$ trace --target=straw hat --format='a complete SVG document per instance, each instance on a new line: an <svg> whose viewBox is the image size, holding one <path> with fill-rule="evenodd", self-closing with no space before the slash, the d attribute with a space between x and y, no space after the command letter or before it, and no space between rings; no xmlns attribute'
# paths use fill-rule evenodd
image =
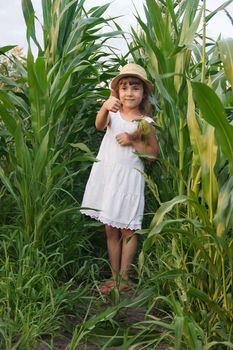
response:
<svg viewBox="0 0 233 350"><path fill-rule="evenodd" d="M136 77L143 81L146 85L150 94L153 92L153 86L151 82L147 79L147 75L145 70L139 65L134 63L130 63L123 66L123 67L120 71L119 75L116 76L111 82L111 87L114 91L115 90L120 79L131 76Z"/></svg>

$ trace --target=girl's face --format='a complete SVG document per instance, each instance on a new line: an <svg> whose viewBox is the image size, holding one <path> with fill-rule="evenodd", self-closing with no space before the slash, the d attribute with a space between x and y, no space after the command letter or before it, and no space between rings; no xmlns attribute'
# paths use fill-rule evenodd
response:
<svg viewBox="0 0 233 350"><path fill-rule="evenodd" d="M141 80L137 78L130 77L128 78L122 78L119 83L119 88L118 92L119 94L119 98L123 106L132 109L140 108L139 107L142 101L144 95L144 91L143 84Z"/></svg>

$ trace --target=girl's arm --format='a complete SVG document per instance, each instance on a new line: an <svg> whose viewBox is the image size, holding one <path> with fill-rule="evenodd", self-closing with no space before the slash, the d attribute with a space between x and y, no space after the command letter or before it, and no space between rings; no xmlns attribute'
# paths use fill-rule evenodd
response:
<svg viewBox="0 0 233 350"><path fill-rule="evenodd" d="M98 113L96 117L95 125L98 130L103 130L108 126L109 122L109 111L116 112L119 110L121 105L120 100L115 97L111 95L103 104Z"/></svg>
<svg viewBox="0 0 233 350"><path fill-rule="evenodd" d="M122 146L132 145L135 149L136 151L140 153L147 154L156 158L158 154L158 146L156 136L155 129L152 125L151 128L150 133L147 137L147 139L145 142L141 140L141 137L140 132L137 131L131 134L127 133L122 133L117 135L116 138L117 142Z"/></svg>

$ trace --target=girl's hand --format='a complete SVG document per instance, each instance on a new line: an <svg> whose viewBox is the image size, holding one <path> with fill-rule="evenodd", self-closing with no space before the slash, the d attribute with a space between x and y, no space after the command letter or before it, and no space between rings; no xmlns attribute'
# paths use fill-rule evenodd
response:
<svg viewBox="0 0 233 350"><path fill-rule="evenodd" d="M119 99L111 95L104 103L103 105L105 109L109 111L116 112L120 109L121 103Z"/></svg>
<svg viewBox="0 0 233 350"><path fill-rule="evenodd" d="M128 133L124 132L125 133L121 133L117 135L116 136L116 140L118 143L119 144L122 146L127 146L131 144L130 135Z"/></svg>
<svg viewBox="0 0 233 350"><path fill-rule="evenodd" d="M109 122L109 111L116 112L120 109L121 103L119 99L115 96L116 93L112 90L111 89L111 94L109 98L105 101L97 114L95 124L97 129L99 130L103 130L108 126Z"/></svg>

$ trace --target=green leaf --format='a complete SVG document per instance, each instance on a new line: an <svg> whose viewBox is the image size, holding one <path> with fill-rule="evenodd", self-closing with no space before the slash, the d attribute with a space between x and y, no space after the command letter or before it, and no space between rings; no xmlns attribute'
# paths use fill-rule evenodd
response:
<svg viewBox="0 0 233 350"><path fill-rule="evenodd" d="M166 4L168 9L171 16L173 25L176 32L177 33L178 33L177 22L177 21L174 9L174 2L171 0L166 0Z"/></svg>
<svg viewBox="0 0 233 350"><path fill-rule="evenodd" d="M27 62L28 70L28 78L30 98L32 115L32 127L38 141L40 143L46 132L47 120L48 114L49 96L46 69L45 61L44 57L39 56L35 62L32 54L29 47L28 54Z"/></svg>
<svg viewBox="0 0 233 350"><path fill-rule="evenodd" d="M175 331L175 348L176 350L180 350L181 346L181 342L183 334L184 322L184 317L182 316L176 316L175 319L174 329Z"/></svg>
<svg viewBox="0 0 233 350"><path fill-rule="evenodd" d="M148 11L147 15L149 16L152 26L153 24L154 33L157 38L158 41L163 42L163 39L165 34L165 30L164 23L161 11L161 9L155 0L146 0Z"/></svg>
<svg viewBox="0 0 233 350"><path fill-rule="evenodd" d="M189 129L189 136L193 151L192 160L191 171L191 175L190 175L192 180L191 185L191 189L195 194L196 192L198 187L200 176L200 169L201 161L200 161L203 139L199 125L196 118L195 110L195 106L193 98L192 89L191 85L189 80L187 80L188 90L188 96L187 121Z"/></svg>
<svg viewBox="0 0 233 350"><path fill-rule="evenodd" d="M218 198L218 204L214 219L214 222L216 226L218 236L221 236L229 230L232 226L233 228L233 176L230 176L229 178L224 184L220 191Z"/></svg>
<svg viewBox="0 0 233 350"><path fill-rule="evenodd" d="M184 21L180 38L179 45L180 46L188 45L192 43L196 34L197 30L201 20L203 8L199 11L199 13L197 17L191 24ZM187 12L185 19L190 15Z"/></svg>
<svg viewBox="0 0 233 350"><path fill-rule="evenodd" d="M177 196L170 201L163 203L160 207L155 214L150 226L150 227L154 227L155 225L159 225L163 220L164 216L169 212L178 204L180 204L188 201L190 197L183 195L179 196Z"/></svg>
<svg viewBox="0 0 233 350"><path fill-rule="evenodd" d="M99 17L103 15L103 14L108 8L110 4L111 3L107 3L107 4L101 6L97 6L90 9L88 13L92 15L94 17Z"/></svg>
<svg viewBox="0 0 233 350"><path fill-rule="evenodd" d="M76 9L77 5L77 1L76 0L72 0L68 2L61 2L60 8L59 15L57 19L57 28L59 28L57 44L57 48L61 54L64 47L66 41L70 34L71 29L72 31L72 27L69 23L73 23L74 20L78 10ZM80 8L80 2L79 0L78 5Z"/></svg>
<svg viewBox="0 0 233 350"><path fill-rule="evenodd" d="M11 98L12 104L13 102L15 106L24 112L26 116L29 116L29 110L28 105L25 101L24 99L17 95L13 93L9 92L9 97Z"/></svg>
<svg viewBox="0 0 233 350"><path fill-rule="evenodd" d="M72 148L77 148L87 153L91 153L90 154L92 153L90 149L83 143L77 143L73 144L75 143L70 143L70 146L74 147Z"/></svg>
<svg viewBox="0 0 233 350"><path fill-rule="evenodd" d="M206 17L206 22L207 22L215 15L220 11L221 11L226 8L229 4L231 4L233 0L229 0L227 1L221 5L216 9L213 11L207 16Z"/></svg>
<svg viewBox="0 0 233 350"><path fill-rule="evenodd" d="M220 349L222 348L218 346L216 348L216 345L224 345L224 348L227 349L233 349L233 343L229 341L213 341L209 343L205 346L205 350L211 349L213 347L215 349L217 348Z"/></svg>
<svg viewBox="0 0 233 350"><path fill-rule="evenodd" d="M226 310L221 307L218 303L211 299L210 299L209 295L202 290L199 289L192 286L190 286L188 291L187 293L190 298L198 299L204 302L214 311L218 314L220 318L221 318L225 321L227 320L226 315L227 317L227 313Z"/></svg>
<svg viewBox="0 0 233 350"><path fill-rule="evenodd" d="M46 36L48 35L51 24L51 20L52 18L51 13L52 7L51 0L42 0L43 19L43 26L44 36L46 32Z"/></svg>
<svg viewBox="0 0 233 350"><path fill-rule="evenodd" d="M192 89L191 85L189 81L187 81L188 87L188 103L187 118L189 129L190 135L190 139L193 150L193 156L191 177L192 181L191 186L192 191L196 193L200 176L201 176L202 180L202 194L203 198L208 204L211 218L213 218L213 214L215 211L217 203L218 190L218 186L216 177L214 169L216 163L218 147L217 148L215 137L214 128L203 120L204 126L201 131L195 113L195 107L192 95Z"/></svg>
<svg viewBox="0 0 233 350"><path fill-rule="evenodd" d="M88 161L95 162L98 160L91 154L87 154L87 152L85 155L75 156L72 160L72 162L78 161L79 162L84 162Z"/></svg>
<svg viewBox="0 0 233 350"><path fill-rule="evenodd" d="M6 46L0 47L0 55L4 54L12 49L18 45L10 45Z"/></svg>
<svg viewBox="0 0 233 350"><path fill-rule="evenodd" d="M38 42L36 37L35 26L35 13L31 0L22 0L22 8L25 21L25 22L27 26L27 38L29 46L30 46L30 36L40 51L42 51L40 46Z"/></svg>
<svg viewBox="0 0 233 350"><path fill-rule="evenodd" d="M218 40L218 44L220 52L220 56L223 63L226 76L230 83L233 91L233 38L226 38L228 39L223 39L219 41Z"/></svg>
<svg viewBox="0 0 233 350"><path fill-rule="evenodd" d="M194 97L202 113L204 119L215 128L217 140L225 156L229 161L231 173L233 171L233 126L230 124L228 122L225 114L224 107L216 93L209 87L203 83L193 82L192 85L194 93Z"/></svg>
<svg viewBox="0 0 233 350"><path fill-rule="evenodd" d="M3 103L0 102L0 114L1 118L5 124L7 128L12 135L15 135L17 125L16 121L13 116L15 113L15 109L9 97L5 92L1 91L0 92L0 99L2 102Z"/></svg>
<svg viewBox="0 0 233 350"><path fill-rule="evenodd" d="M48 165L48 148L50 132L48 131L44 137L41 143L37 152L36 153L33 168L34 177L37 178L39 178L46 165L47 163Z"/></svg>
<svg viewBox="0 0 233 350"><path fill-rule="evenodd" d="M190 345L190 350L192 347L192 349L199 350L203 350L202 341L198 338L200 338L200 334L196 331L196 324L193 322L188 322L188 323L187 327L188 331L186 338ZM190 341L193 342L190 344Z"/></svg>
<svg viewBox="0 0 233 350"><path fill-rule="evenodd" d="M173 219L175 220L170 219L164 221L158 224L157 223L149 233L148 237L159 234L160 233L168 226L172 225L173 226L178 223L181 224L183 224L188 223L192 225L197 229L202 229L203 227L203 225L198 221L194 219L185 218L183 219Z"/></svg>
<svg viewBox="0 0 233 350"><path fill-rule="evenodd" d="M15 133L15 144L17 160L17 164L22 168L23 174L22 178L22 182L26 182L26 178L28 178L30 182L31 180L31 159L29 150L24 138L24 135L20 121L19 123L18 121L17 126Z"/></svg>
<svg viewBox="0 0 233 350"><path fill-rule="evenodd" d="M0 178L2 182L7 189L11 194L13 198L14 198L17 203L19 202L19 198L15 192L11 183L9 180L9 177L5 175L3 168L0 165Z"/></svg>

